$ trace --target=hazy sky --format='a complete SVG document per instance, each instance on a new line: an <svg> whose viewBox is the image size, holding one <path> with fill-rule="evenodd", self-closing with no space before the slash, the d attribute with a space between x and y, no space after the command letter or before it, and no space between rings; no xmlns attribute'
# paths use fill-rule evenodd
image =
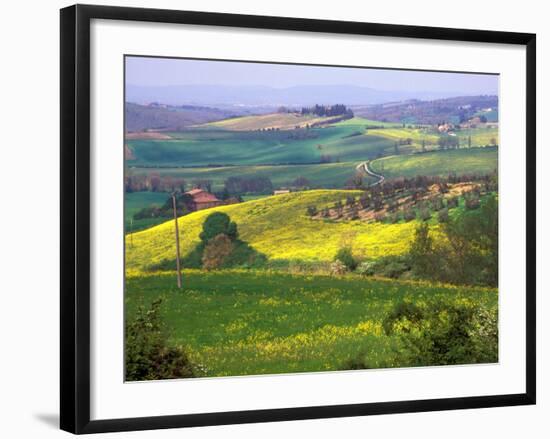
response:
<svg viewBox="0 0 550 439"><path fill-rule="evenodd" d="M498 76L494 75L429 72L357 68L329 67L271 64L156 58L126 57L126 84L146 86L189 85L260 85L283 88L301 85L356 85L382 90L450 91L465 95L482 94L498 94Z"/></svg>

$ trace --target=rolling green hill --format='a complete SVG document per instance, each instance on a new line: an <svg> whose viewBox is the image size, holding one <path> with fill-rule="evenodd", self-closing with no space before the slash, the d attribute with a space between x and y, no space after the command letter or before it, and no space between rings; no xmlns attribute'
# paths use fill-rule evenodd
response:
<svg viewBox="0 0 550 439"><path fill-rule="evenodd" d="M128 160L129 166L198 166L221 165L296 164L309 164L324 161L335 162L362 161L380 156L392 150L394 142L383 137L360 133L355 125L336 125L328 127L285 131L230 131L198 129L175 133L168 133L172 139L128 139L126 142L131 151L132 159Z"/></svg>
<svg viewBox="0 0 550 439"><path fill-rule="evenodd" d="M376 172L383 174L386 178L413 177L419 175L436 176L434 175L446 176L454 172L456 175L476 173L485 174L492 173L498 166L498 148L494 147L488 147L484 148L469 148L454 150L433 151L431 152L408 155L400 155L381 158L371 162L371 168Z"/></svg>
<svg viewBox="0 0 550 439"><path fill-rule="evenodd" d="M303 177L309 180L311 188L324 188L331 189L343 188L349 179L355 175L358 162L342 162L340 163L332 163L309 165L237 166L182 168L160 168L156 169L144 168L136 168L131 170L134 175L147 174L154 172L162 176L167 176L183 178L190 184L199 179L207 179L212 181L212 191L223 191L225 179L233 176L246 177L268 177L272 181L274 188L287 187L292 186L295 179ZM374 182L374 178L367 181Z"/></svg>
<svg viewBox="0 0 550 439"><path fill-rule="evenodd" d="M198 237L205 219L211 212L218 211L227 213L237 224L241 239L272 260L297 261L331 261L344 240L353 239L354 249L372 258L406 252L416 226L415 222L397 224L369 223L357 221L338 222L314 220L306 216L306 207L313 204L319 208L333 204L336 200L344 200L349 193L359 196L361 191L321 190L313 190L269 197L233 205L224 206L200 211L178 218L181 233L182 255L189 253L199 241ZM133 247L126 239L126 269L139 271L175 259L174 246L174 226L172 220L152 228L133 234Z"/></svg>

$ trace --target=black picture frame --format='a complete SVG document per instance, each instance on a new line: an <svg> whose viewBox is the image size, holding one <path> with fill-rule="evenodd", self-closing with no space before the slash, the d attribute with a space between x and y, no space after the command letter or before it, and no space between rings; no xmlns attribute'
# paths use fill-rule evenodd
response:
<svg viewBox="0 0 550 439"><path fill-rule="evenodd" d="M60 360L61 364L60 409L60 427L75 434L264 422L411 412L418 412L536 404L536 317L535 313L536 291L535 204L536 196L535 177L536 143L536 38L534 34L336 21L135 8L77 5L61 9L60 31L61 137L61 285ZM299 31L456 41L512 44L526 46L526 144L527 148L526 241L526 364L525 393L485 396L275 409L216 413L188 414L120 419L90 420L90 413L90 110L90 23L91 19L120 20Z"/></svg>

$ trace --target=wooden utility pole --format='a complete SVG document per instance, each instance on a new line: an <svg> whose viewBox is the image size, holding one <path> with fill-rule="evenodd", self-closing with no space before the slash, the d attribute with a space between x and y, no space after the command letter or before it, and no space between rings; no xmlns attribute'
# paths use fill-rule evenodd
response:
<svg viewBox="0 0 550 439"><path fill-rule="evenodd" d="M172 193L173 215L174 215L175 231L176 253L176 259L177 281L177 287L181 289L182 287L181 271L180 260L180 254L179 235L178 222L176 202L176 193Z"/></svg>

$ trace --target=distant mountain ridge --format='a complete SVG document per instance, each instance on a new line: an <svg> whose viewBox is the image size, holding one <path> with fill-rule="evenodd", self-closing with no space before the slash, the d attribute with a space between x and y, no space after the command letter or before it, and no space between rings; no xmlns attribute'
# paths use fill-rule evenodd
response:
<svg viewBox="0 0 550 439"><path fill-rule="evenodd" d="M413 91L388 91L352 85L318 85L296 86L285 88L275 88L264 86L192 85L170 86L148 86L126 85L126 102L142 103L159 102L171 105L202 105L218 107L223 106L278 106L282 105L295 106L321 104L369 105L401 100L416 99L426 100L446 98L461 95L461 93L451 91L445 92Z"/></svg>

